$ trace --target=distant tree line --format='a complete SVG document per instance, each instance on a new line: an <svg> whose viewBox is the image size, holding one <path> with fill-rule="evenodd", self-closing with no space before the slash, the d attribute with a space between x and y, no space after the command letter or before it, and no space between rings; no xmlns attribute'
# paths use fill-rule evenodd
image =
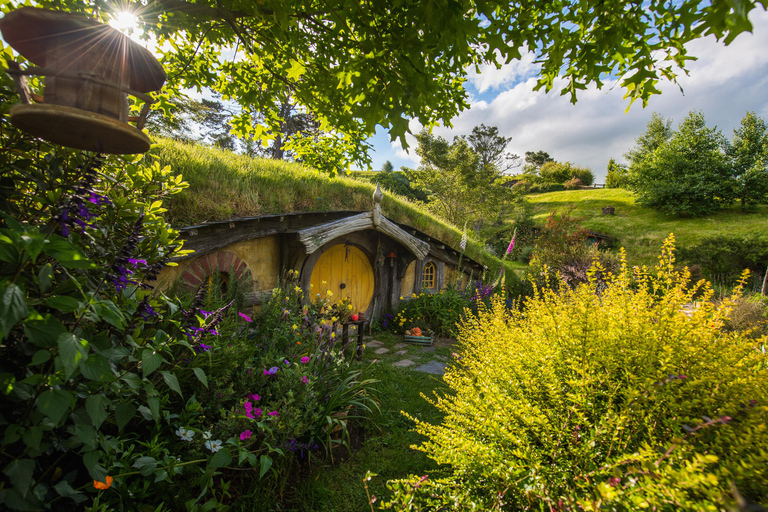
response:
<svg viewBox="0 0 768 512"><path fill-rule="evenodd" d="M768 127L763 119L752 112L747 112L729 142L718 129L707 127L703 113L692 110L678 127L677 131L672 129L672 120L655 113L641 136L636 139L634 148L625 155L630 166L622 166L610 160L606 182L608 186L627 188L636 192L638 204L654 208L667 214L691 216L706 215L737 202L743 211L768 202Z"/></svg>

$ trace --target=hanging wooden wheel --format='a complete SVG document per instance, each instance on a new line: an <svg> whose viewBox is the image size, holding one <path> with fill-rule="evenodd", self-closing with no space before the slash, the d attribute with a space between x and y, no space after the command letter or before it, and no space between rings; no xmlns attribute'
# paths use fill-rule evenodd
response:
<svg viewBox="0 0 768 512"><path fill-rule="evenodd" d="M312 298L319 292L323 297L328 289L333 292L332 298L334 301L349 297L355 311L365 312L369 307L373 297L375 282L373 269L367 256L358 248L352 245L338 244L325 251L317 261L312 271L310 279Z"/></svg>
<svg viewBox="0 0 768 512"><path fill-rule="evenodd" d="M121 154L143 153L149 150L150 140L141 130L113 118L81 109L51 104L24 104L15 106L10 111L11 121L16 127L33 135L57 144L84 150Z"/></svg>

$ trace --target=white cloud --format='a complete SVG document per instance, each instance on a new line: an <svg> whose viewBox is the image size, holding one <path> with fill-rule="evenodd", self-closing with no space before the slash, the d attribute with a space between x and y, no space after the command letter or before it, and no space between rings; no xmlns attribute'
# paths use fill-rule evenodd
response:
<svg viewBox="0 0 768 512"><path fill-rule="evenodd" d="M483 93L490 89L497 90L505 86L508 86L536 74L540 66L534 63L535 55L529 51L523 54L521 59L513 61L507 64L503 64L498 68L492 64L485 64L479 67L480 72L478 74L474 68L469 71L468 78L469 83L480 93Z"/></svg>

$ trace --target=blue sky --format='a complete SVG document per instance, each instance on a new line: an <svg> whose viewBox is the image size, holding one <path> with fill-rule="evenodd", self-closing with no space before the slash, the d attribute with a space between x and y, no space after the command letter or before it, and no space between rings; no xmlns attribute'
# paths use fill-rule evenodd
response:
<svg viewBox="0 0 768 512"><path fill-rule="evenodd" d="M651 99L645 110L638 101L625 113L629 103L623 99L624 91L615 82L607 81L601 91L593 87L581 93L577 105L572 105L567 96L559 96L559 86L548 94L533 91L538 68L529 55L498 70L491 67L482 68L480 74L472 74L467 83L472 107L452 120L453 128L437 127L433 132L450 140L457 135L469 134L473 127L482 123L499 128L501 134L512 139L507 149L522 156L527 151L545 150L558 161L568 161L591 168L599 182L603 182L607 163L611 157L624 163L623 155L634 145L634 139L643 132L654 111L672 119L675 128L691 110L702 110L709 126L717 126L729 140L747 111L752 110L768 121L768 13L757 7L751 16L754 27L753 33L743 33L728 47L710 37L691 42L687 49L699 60L689 63L689 76L679 76L684 93L673 83L661 83L662 94ZM399 142L390 143L387 133L379 132L370 140L374 147L372 154L374 170L388 160L397 168L403 166L418 167L418 157L415 153L415 138L409 137L411 148L409 154L402 150ZM421 129L420 125L413 121L410 126L415 134Z"/></svg>

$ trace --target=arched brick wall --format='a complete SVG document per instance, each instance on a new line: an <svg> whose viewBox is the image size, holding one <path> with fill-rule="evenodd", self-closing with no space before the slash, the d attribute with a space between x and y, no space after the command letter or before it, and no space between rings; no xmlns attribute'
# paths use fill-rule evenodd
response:
<svg viewBox="0 0 768 512"><path fill-rule="evenodd" d="M193 262L189 266L182 275L182 281L187 285L191 287L197 287L207 279L211 275L218 272L231 273L237 278L241 277L247 268L247 265L233 253L229 251L218 251L198 258Z"/></svg>

